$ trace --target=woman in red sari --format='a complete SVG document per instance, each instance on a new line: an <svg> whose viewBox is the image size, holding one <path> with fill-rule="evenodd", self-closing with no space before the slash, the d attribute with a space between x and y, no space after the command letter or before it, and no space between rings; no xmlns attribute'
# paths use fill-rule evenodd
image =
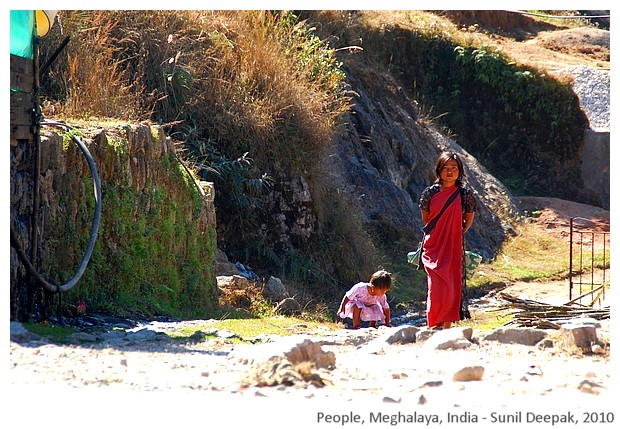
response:
<svg viewBox="0 0 620 429"><path fill-rule="evenodd" d="M427 232L424 237L421 257L428 279L427 314L427 326L438 329L450 328L452 323L461 319L460 313L463 271L463 235L472 225L476 206L476 202L470 190L461 186L464 175L463 164L457 154L452 152L444 152L438 158L435 169L436 182L424 190L421 195L419 204L423 222L425 226L442 211L444 205L453 193L457 192L456 198L449 204L438 219L433 229Z"/></svg>

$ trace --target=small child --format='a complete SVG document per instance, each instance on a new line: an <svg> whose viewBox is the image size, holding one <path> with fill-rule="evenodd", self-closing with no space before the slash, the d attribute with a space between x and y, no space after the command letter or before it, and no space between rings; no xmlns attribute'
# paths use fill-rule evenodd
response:
<svg viewBox="0 0 620 429"><path fill-rule="evenodd" d="M390 289L392 280L389 272L381 270L374 273L371 277L369 283L364 282L360 282L354 285L345 295L341 303L340 309L337 315L342 318L351 318L353 321L353 329L360 329L360 321L369 321L371 327L377 328L377 321L383 322L387 327L391 327L390 310L385 293Z"/></svg>

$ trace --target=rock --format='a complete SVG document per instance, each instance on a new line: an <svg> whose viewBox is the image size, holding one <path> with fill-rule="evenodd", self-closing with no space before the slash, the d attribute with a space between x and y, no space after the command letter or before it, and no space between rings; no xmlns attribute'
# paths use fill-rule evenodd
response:
<svg viewBox="0 0 620 429"><path fill-rule="evenodd" d="M548 338L543 339L543 340L536 344L536 346L538 349L542 349L553 348L554 346L554 341Z"/></svg>
<svg viewBox="0 0 620 429"><path fill-rule="evenodd" d="M207 338L207 334L200 330L196 330L192 335L188 337L188 341L193 342L203 342Z"/></svg>
<svg viewBox="0 0 620 429"><path fill-rule="evenodd" d="M473 333L473 329L470 327L458 327L456 328L450 328L453 329L458 329L460 330L462 334L467 340L472 341Z"/></svg>
<svg viewBox="0 0 620 429"><path fill-rule="evenodd" d="M429 329L422 329L416 333L416 342L422 342L426 341L430 338L431 338L434 333L435 332Z"/></svg>
<svg viewBox="0 0 620 429"><path fill-rule="evenodd" d="M281 357L273 357L267 361L259 364L247 371L241 380L241 386L256 386L260 387L280 385L291 386L298 384L311 384L317 387L322 387L330 383L317 371L313 363L305 361L297 364L293 364L289 361Z"/></svg>
<svg viewBox="0 0 620 429"><path fill-rule="evenodd" d="M416 335L419 330L421 330L417 327L411 326L407 326L403 327L397 327L394 332L390 332L386 333L385 343L389 344L400 343L406 344L407 343L412 343L416 341Z"/></svg>
<svg viewBox="0 0 620 429"><path fill-rule="evenodd" d="M246 278L240 275L233 275L231 276L217 276L216 278L218 287L223 290L245 290L253 286L255 282L252 282Z"/></svg>
<svg viewBox="0 0 620 429"><path fill-rule="evenodd" d="M419 328L412 326L406 326L402 327L395 327L381 328L378 330L369 330L371 331L380 332L387 328L387 331L379 334L376 338L371 339L368 343L363 346L363 350L369 353L381 353L384 348L390 345L398 343L404 344L409 343L414 343L416 340L416 334L419 330Z"/></svg>
<svg viewBox="0 0 620 429"><path fill-rule="evenodd" d="M259 387L268 386L272 386L280 384L290 386L302 380L302 378L297 371L294 370L292 364L288 361L280 357L275 357L267 361L260 363L251 369L242 377L241 386L250 386L254 385Z"/></svg>
<svg viewBox="0 0 620 429"><path fill-rule="evenodd" d="M317 387L323 387L328 383L317 370L325 368L332 368L335 364L335 356L333 352L324 352L319 344L307 339L302 340L297 337L289 337L276 342L256 346L249 346L240 352L236 349L228 356L237 359L245 363L250 363L254 366L242 378L242 386L254 385L259 386L272 386L281 384L289 386L301 383L310 383ZM246 352L252 355L251 359ZM265 357L269 357L262 361Z"/></svg>
<svg viewBox="0 0 620 429"><path fill-rule="evenodd" d="M222 329L218 330L217 329L214 333L216 337L221 338L230 339L235 338L239 338L239 336L231 331Z"/></svg>
<svg viewBox="0 0 620 429"><path fill-rule="evenodd" d="M100 336L102 340L109 344L114 344L123 342L126 338L126 332L123 330L114 330L114 329L107 332L102 333Z"/></svg>
<svg viewBox="0 0 620 429"><path fill-rule="evenodd" d="M215 266L216 276L227 276L240 275L239 271L235 264L231 263L224 252L218 248L216 248L216 255Z"/></svg>
<svg viewBox="0 0 620 429"><path fill-rule="evenodd" d="M128 330L126 334L126 340L134 342L149 341L161 341L171 339L166 333L162 332L158 332L145 328L140 328L135 330Z"/></svg>
<svg viewBox="0 0 620 429"><path fill-rule="evenodd" d="M73 340L79 342L95 342L99 340L99 338L95 335L84 332L78 332L76 333L71 335L71 340Z"/></svg>
<svg viewBox="0 0 620 429"><path fill-rule="evenodd" d="M286 298L279 302L275 309L276 312L282 314L290 316L295 315L299 315L301 312L301 307L299 303L293 298Z"/></svg>
<svg viewBox="0 0 620 429"><path fill-rule="evenodd" d="M576 348L586 352L592 352L592 345L597 343L596 327L589 325L579 325L570 323L568 324L561 325L560 331L562 348L566 350L570 350Z"/></svg>
<svg viewBox="0 0 620 429"><path fill-rule="evenodd" d="M306 361L314 363L317 368L323 368L330 367L335 365L335 356L333 352L325 352L319 343L315 342L304 336L292 336L280 338L273 342L256 345L243 345L234 349L228 355L230 359L233 359L245 364L250 364L263 362L275 357L284 357L294 364Z"/></svg>
<svg viewBox="0 0 620 429"><path fill-rule="evenodd" d="M290 297L289 293L288 293L280 279L275 277L271 276L268 280L263 290L263 296L267 299L269 299L275 302L278 302Z"/></svg>
<svg viewBox="0 0 620 429"><path fill-rule="evenodd" d="M306 340L292 348L289 352L285 353L286 358L294 364L308 361L314 363L317 368L322 368L333 367L335 364L335 356L333 352L324 352L320 344L316 343L311 340Z"/></svg>
<svg viewBox="0 0 620 429"><path fill-rule="evenodd" d="M506 344L519 344L533 346L540 342L547 336L547 332L545 330L532 328L498 328L485 335L482 339L489 341L497 341Z"/></svg>
<svg viewBox="0 0 620 429"><path fill-rule="evenodd" d="M388 403L400 403L402 399L400 395L396 394L388 394L383 397L382 401Z"/></svg>
<svg viewBox="0 0 620 429"><path fill-rule="evenodd" d="M466 366L457 371L452 377L452 381L477 381L481 380L484 373L484 367L480 366Z"/></svg>
<svg viewBox="0 0 620 429"><path fill-rule="evenodd" d="M437 331L427 340L423 346L424 349L433 350L451 350L468 348L473 344L467 337L468 334L471 338L471 328L451 328Z"/></svg>
<svg viewBox="0 0 620 429"><path fill-rule="evenodd" d="M10 321L10 339L11 341L20 343L39 340L43 339L42 337L29 331L25 328L24 328L22 324L18 322Z"/></svg>
<svg viewBox="0 0 620 429"><path fill-rule="evenodd" d="M605 387L601 385L590 380L584 380L578 385L578 389L582 392L596 395L600 395L602 389L605 389Z"/></svg>

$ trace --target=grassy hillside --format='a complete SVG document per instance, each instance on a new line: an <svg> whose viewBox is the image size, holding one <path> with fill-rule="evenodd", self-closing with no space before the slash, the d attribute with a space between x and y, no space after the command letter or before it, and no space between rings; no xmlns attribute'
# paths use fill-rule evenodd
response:
<svg viewBox="0 0 620 429"><path fill-rule="evenodd" d="M321 173L315 154L329 141L338 124L340 114L349 107L342 83L344 75L329 46L312 34L308 25L290 13L209 11L122 11L75 11L59 13L61 23L42 44L42 63L67 35L71 42L42 78L45 115L67 120L109 118L131 122L146 121L161 126L176 142L178 152L201 179L215 183L218 246L234 261L239 259L258 271L289 278L308 289L310 296L302 289L298 296L311 301L318 285L324 289L323 300L340 295L328 285L356 282L373 262L374 252L372 244L353 214L349 213L337 194L332 192ZM280 187L302 174L312 195L311 207L305 208L316 222L318 231L303 241L291 243L291 249L277 249L274 243L278 239L267 228L267 195L280 195L286 200L289 189Z"/></svg>

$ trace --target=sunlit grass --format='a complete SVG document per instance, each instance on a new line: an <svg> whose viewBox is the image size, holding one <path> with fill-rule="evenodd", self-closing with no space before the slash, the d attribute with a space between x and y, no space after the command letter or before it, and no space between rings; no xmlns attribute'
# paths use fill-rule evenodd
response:
<svg viewBox="0 0 620 429"><path fill-rule="evenodd" d="M581 17L579 11L573 10L528 10L527 13L531 13L531 16L541 21L550 23L555 25L572 28L587 27L593 27L594 25L585 17ZM575 18L565 18L572 15ZM555 18L555 16L562 17L560 18Z"/></svg>
<svg viewBox="0 0 620 429"><path fill-rule="evenodd" d="M74 328L66 326L60 326L44 322L42 323L26 322L23 325L27 330L33 333L49 339L54 342L61 343L68 342L71 335L77 332Z"/></svg>
<svg viewBox="0 0 620 429"><path fill-rule="evenodd" d="M524 223L521 228L520 234L504 243L494 261L481 264L476 275L467 283L471 286L479 286L494 282L503 282L526 281L538 279L550 279L567 277L569 270L569 243L549 234L542 226L534 224Z"/></svg>
<svg viewBox="0 0 620 429"><path fill-rule="evenodd" d="M488 311L471 311L471 319L467 319L456 323L455 326L464 326L483 331L489 331L503 326L513 318L512 314L509 310L503 309Z"/></svg>
<svg viewBox="0 0 620 429"><path fill-rule="evenodd" d="M328 322L323 323L305 320L296 317L275 316L255 319L224 319L216 321L205 321L205 325L197 325L185 326L167 333L172 337L189 337L197 331L207 332L215 330L226 330L235 334L243 340L249 340L260 335L275 335L286 336L310 331L315 332L321 330L334 330L342 328L340 324Z"/></svg>

